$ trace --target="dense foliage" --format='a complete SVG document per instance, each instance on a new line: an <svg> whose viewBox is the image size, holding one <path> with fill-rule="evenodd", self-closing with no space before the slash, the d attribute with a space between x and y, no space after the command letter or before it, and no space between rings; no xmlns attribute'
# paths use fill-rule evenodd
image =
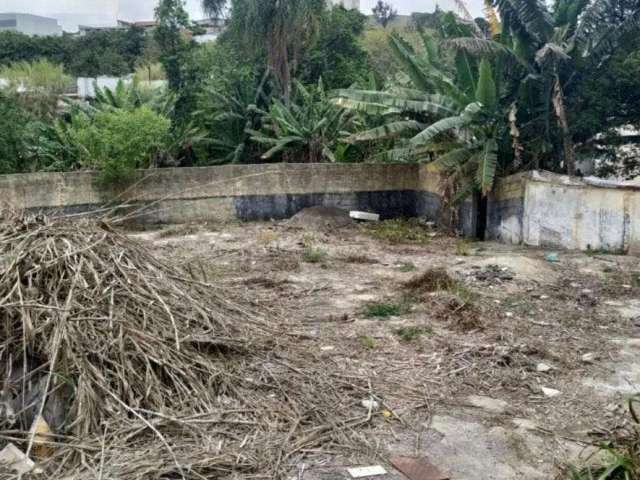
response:
<svg viewBox="0 0 640 480"><path fill-rule="evenodd" d="M457 198L475 191L487 194L500 175L538 167L560 172L576 173L580 155L599 155L617 167L608 171L633 173L640 167L633 149L618 147L637 141L640 122L640 2L636 0L556 0L551 6L531 0L486 0L484 19L473 19L461 7L461 16L442 11L412 15L409 26L385 29L394 13L392 5L380 2L376 9L378 25L359 12L331 6L324 0L202 0L205 11L228 19L226 30L215 43L199 44L193 39L199 28L188 18L183 0L159 0L156 12L158 25L151 34L135 29L93 32L81 37L36 38L8 32L0 33L0 77L5 79L0 92L0 173L98 168L105 183L123 182L138 168L256 162L379 161L433 162L448 173L451 196ZM98 90L96 98L87 103L61 99L73 76L132 75L114 90ZM167 80L167 88L155 90L143 86L142 81ZM614 164L624 151L624 162Z"/></svg>
<svg viewBox="0 0 640 480"><path fill-rule="evenodd" d="M45 59L63 66L66 72L72 76L93 77L100 75L110 75L117 76L129 74L144 57L145 49L149 43L142 30L135 27L123 30L95 31L79 37L67 35L59 37L32 37L19 33L8 31L0 32L0 66L20 61L31 62L40 59ZM152 64L156 59L152 58L147 61ZM148 51L154 47L150 46Z"/></svg>

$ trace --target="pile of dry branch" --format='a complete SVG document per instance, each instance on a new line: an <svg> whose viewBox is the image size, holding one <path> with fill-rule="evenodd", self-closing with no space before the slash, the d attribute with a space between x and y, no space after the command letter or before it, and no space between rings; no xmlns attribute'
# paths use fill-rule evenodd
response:
<svg viewBox="0 0 640 480"><path fill-rule="evenodd" d="M4 378L0 400L0 449L9 440L36 458L41 447L46 447L42 466L53 479L73 475L75 479L218 478L238 474L280 479L306 453L353 442L353 429L371 418L356 407L368 389L332 375L306 352L299 352L289 337L257 316L248 302L238 301L238 293L193 279L169 263L158 260L143 246L97 222L50 221L43 217L13 216L0 222L0 378ZM52 431L46 439L28 431L37 418L45 419Z"/></svg>

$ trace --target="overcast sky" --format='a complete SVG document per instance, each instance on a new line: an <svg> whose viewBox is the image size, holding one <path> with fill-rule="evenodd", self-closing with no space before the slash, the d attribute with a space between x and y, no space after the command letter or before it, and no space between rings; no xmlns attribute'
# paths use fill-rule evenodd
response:
<svg viewBox="0 0 640 480"><path fill-rule="evenodd" d="M105 24L114 24L116 18L127 20L144 20L151 19L158 0L0 0L0 12L7 12L30 13L58 18L63 27L68 30L75 30L79 23L92 25ZM400 13L407 14L417 11L433 11L437 2L443 8L451 8L452 0L390 0ZM200 0L186 0L190 15L195 19L202 18L203 14L199 7ZM481 15L482 0L468 0L468 4L474 16ZM364 13L370 14L372 6L377 0L361 0L361 6Z"/></svg>

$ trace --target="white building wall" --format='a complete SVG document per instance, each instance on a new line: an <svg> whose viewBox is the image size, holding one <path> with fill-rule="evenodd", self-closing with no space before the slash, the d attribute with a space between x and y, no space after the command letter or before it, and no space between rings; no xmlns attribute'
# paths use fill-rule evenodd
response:
<svg viewBox="0 0 640 480"><path fill-rule="evenodd" d="M15 31L32 36L62 36L62 29L57 20L56 19L27 14L9 14L7 15L0 15L0 19L10 18L13 17L16 23Z"/></svg>

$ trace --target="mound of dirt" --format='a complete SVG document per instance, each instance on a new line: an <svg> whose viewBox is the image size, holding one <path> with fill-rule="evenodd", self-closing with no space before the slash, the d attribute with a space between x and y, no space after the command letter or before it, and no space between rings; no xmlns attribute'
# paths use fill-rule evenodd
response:
<svg viewBox="0 0 640 480"><path fill-rule="evenodd" d="M353 225L354 221L349 217L349 211L335 207L317 206L304 209L299 212L287 222L288 225L296 228L300 228L322 230L332 230L346 227Z"/></svg>

